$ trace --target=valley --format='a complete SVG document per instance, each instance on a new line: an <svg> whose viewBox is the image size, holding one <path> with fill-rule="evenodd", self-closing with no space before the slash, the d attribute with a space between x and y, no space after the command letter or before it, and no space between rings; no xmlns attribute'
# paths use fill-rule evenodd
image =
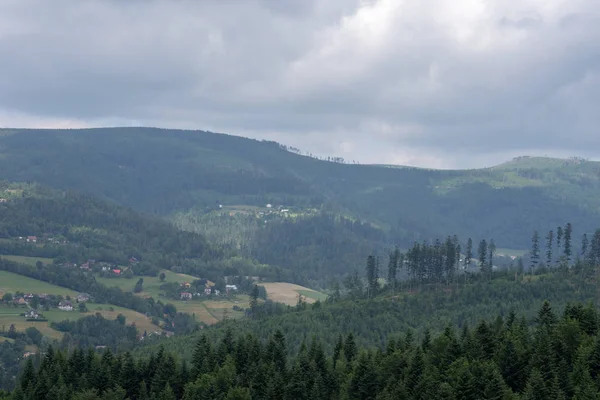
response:
<svg viewBox="0 0 600 400"><path fill-rule="evenodd" d="M288 152L277 144L203 132L121 128L84 131L17 130L0 137L0 274L0 346L11 354L27 358L53 347L62 351L90 348L101 354L130 352L137 359L165 350L191 363L197 362L195 344L209 338L217 344L230 337L267 343L275 337L285 337L285 351L292 360L302 355L308 345L321 347L324 357L336 357L340 337L351 340L366 354L398 340L426 340L427 335L442 335L450 326L463 329L479 326L493 314L503 319L517 312L527 326L535 325L536 314L546 300L559 310L581 303L599 304L594 270L600 262L599 171L597 163L577 159L563 160L524 158L483 170L439 171L400 167L356 165L322 161ZM76 148L94 167L55 156ZM36 158L26 162L13 156L25 145L34 146ZM65 179L56 182L46 171L62 172ZM12 358L11 369L25 363ZM176 179L185 170L185 180ZM359 361L346 359L348 366Z"/></svg>

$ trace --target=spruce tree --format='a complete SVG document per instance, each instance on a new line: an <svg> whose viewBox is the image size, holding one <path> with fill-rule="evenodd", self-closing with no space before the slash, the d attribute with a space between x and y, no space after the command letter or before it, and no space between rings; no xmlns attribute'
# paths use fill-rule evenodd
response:
<svg viewBox="0 0 600 400"><path fill-rule="evenodd" d="M366 274L368 289L368 299L375 297L378 287L378 262L375 256L371 255L367 257Z"/></svg>
<svg viewBox="0 0 600 400"><path fill-rule="evenodd" d="M550 230L547 235L546 238L546 264L549 268L552 264L553 259L552 254L552 250L554 239L554 235L553 230Z"/></svg>
<svg viewBox="0 0 600 400"><path fill-rule="evenodd" d="M399 257L399 252L400 254L398 247L392 252L390 253L389 258L388 269L387 284L392 288L392 292L395 292L396 283L397 279L397 273Z"/></svg>
<svg viewBox="0 0 600 400"><path fill-rule="evenodd" d="M484 239L479 243L478 252L478 256L480 271L485 274L487 267L486 263L487 255L487 243L485 239Z"/></svg>
<svg viewBox="0 0 600 400"><path fill-rule="evenodd" d="M589 241L588 237L586 233L584 233L582 238L581 251L581 256L585 259L587 255L589 243Z"/></svg>
<svg viewBox="0 0 600 400"><path fill-rule="evenodd" d="M252 311L252 315L255 316L257 311L258 306L258 302L259 292L258 287L255 283L252 288L252 290L250 294L250 298L249 305Z"/></svg>
<svg viewBox="0 0 600 400"><path fill-rule="evenodd" d="M471 238L468 238L468 239L465 252L464 264L467 269L470 265L473 257L473 243Z"/></svg>
<svg viewBox="0 0 600 400"><path fill-rule="evenodd" d="M564 232L562 227L560 226L558 227L557 228L556 241L556 245L557 253L556 251L557 263L558 263L561 253L562 245L562 241Z"/></svg>
<svg viewBox="0 0 600 400"><path fill-rule="evenodd" d="M531 260L531 264L532 274L536 268L539 263L540 256L539 239L539 235L537 230L533 233L532 240L532 246L530 256Z"/></svg>
<svg viewBox="0 0 600 400"><path fill-rule="evenodd" d="M349 333L346 338L345 342L344 343L344 355L347 362L350 363L352 362L357 353L357 347L354 339L354 335L351 333Z"/></svg>
<svg viewBox="0 0 600 400"><path fill-rule="evenodd" d="M488 274L492 272L493 268L493 258L495 254L496 250L496 246L494 241L495 240L491 239L488 245Z"/></svg>
<svg viewBox="0 0 600 400"><path fill-rule="evenodd" d="M524 400L548 400L546 385L539 370L534 368L531 373L528 379L526 388L523 397Z"/></svg>
<svg viewBox="0 0 600 400"><path fill-rule="evenodd" d="M567 223L565 228L564 231L564 254L567 264L570 264L571 260L572 252L572 227L571 223Z"/></svg>

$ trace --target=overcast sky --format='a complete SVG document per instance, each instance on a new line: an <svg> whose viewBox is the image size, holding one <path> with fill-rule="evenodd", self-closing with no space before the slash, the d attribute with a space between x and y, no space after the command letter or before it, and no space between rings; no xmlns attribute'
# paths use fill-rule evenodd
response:
<svg viewBox="0 0 600 400"><path fill-rule="evenodd" d="M600 160L600 0L197 0L193 1L109 0L0 0L0 127L69 127L138 125L209 130L277 141L322 155L335 155L366 163L391 163L443 168L488 166L518 155L581 156Z"/></svg>

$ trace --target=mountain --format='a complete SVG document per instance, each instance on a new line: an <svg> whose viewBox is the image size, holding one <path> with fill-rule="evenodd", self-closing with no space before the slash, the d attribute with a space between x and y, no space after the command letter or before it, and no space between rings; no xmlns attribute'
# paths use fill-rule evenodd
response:
<svg viewBox="0 0 600 400"><path fill-rule="evenodd" d="M320 160L294 153L279 144L208 132L142 128L100 128L75 130L47 130L5 129L0 131L0 179L41 183L61 189L73 189L112 200L120 204L173 219L189 230L211 235L204 218L209 212L232 217L241 208L256 216L269 211L265 205L288 209L293 216L285 220L274 219L274 228L252 228L252 240L233 242L238 248L249 247L248 254L266 262L260 249L274 237L290 237L287 247L298 248L293 235L278 233L295 228L290 223L320 218L345 224L350 220L378 231L350 229L347 247L368 249L352 254L352 259L359 260L369 248L384 252L395 244L406 247L416 240L430 240L456 234L462 239L494 238L498 248L528 249L534 229L545 231L570 222L582 232L591 232L600 223L600 163L578 159L566 160L523 157L492 168L465 170L432 170L415 168L366 165L351 165ZM315 256L302 262L314 262L326 249L321 240L312 246ZM279 257L272 261L283 267L292 260ZM229 236L240 235L236 227ZM338 225L330 232L341 232ZM335 268L343 269L340 260Z"/></svg>

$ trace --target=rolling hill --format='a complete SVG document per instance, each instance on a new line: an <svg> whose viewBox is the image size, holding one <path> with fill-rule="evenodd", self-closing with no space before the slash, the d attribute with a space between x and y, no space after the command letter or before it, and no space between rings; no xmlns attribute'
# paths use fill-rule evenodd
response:
<svg viewBox="0 0 600 400"><path fill-rule="evenodd" d="M351 228L330 229L349 248L362 248L351 257L358 260L369 250L383 251L395 244L406 246L417 240L441 238L454 233L465 239L494 238L499 248L528 249L533 229L548 230L572 222L579 234L592 231L600 222L600 163L576 159L566 160L523 157L492 168L454 171L367 165L350 165L319 160L288 151L279 144L208 132L171 130L150 128L100 128L80 130L42 130L8 129L0 131L0 179L42 183L59 189L73 189L111 200L126 206L178 220L188 230L210 235L211 231L200 216L219 211L219 207L280 205L298 213L293 222L329 218L365 223L379 233ZM278 237L295 237L282 234L293 230L289 220L274 222L274 227L253 229L251 241L234 243L248 255L284 268L294 261L284 257L268 258L261 249ZM320 239L317 243L287 243L287 247L308 249L316 255L302 263L316 262L327 245ZM192 215L200 226L184 221ZM335 263L335 256L330 256L326 264ZM305 210L318 210L309 215ZM239 227L234 226L232 236Z"/></svg>

